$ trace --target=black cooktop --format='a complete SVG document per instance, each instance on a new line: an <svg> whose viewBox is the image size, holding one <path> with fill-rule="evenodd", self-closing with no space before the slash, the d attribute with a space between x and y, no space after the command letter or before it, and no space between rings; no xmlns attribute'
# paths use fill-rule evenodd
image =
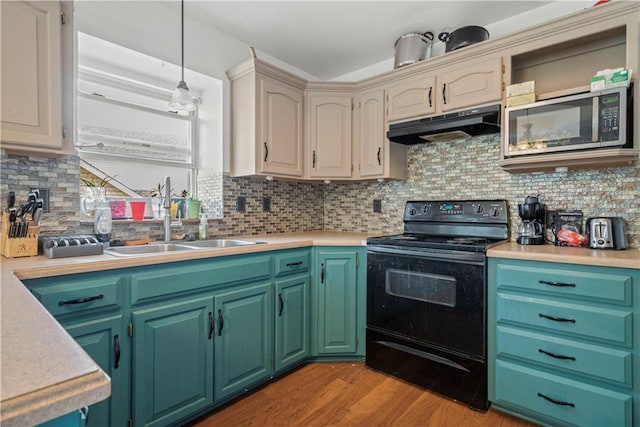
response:
<svg viewBox="0 0 640 427"><path fill-rule="evenodd" d="M404 212L404 234L376 237L367 239L367 245L397 246L428 249L476 252L485 252L490 247L509 239L509 226L507 205L505 200L481 200L447 201L407 201Z"/></svg>

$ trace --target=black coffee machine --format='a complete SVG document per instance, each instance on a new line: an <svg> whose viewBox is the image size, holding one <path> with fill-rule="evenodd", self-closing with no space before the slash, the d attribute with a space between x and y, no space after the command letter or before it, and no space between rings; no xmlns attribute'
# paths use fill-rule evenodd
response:
<svg viewBox="0 0 640 427"><path fill-rule="evenodd" d="M541 203L539 196L527 196L523 204L518 204L518 212L522 222L518 230L517 243L524 245L541 245L545 243L545 232L544 228L545 210L545 206Z"/></svg>

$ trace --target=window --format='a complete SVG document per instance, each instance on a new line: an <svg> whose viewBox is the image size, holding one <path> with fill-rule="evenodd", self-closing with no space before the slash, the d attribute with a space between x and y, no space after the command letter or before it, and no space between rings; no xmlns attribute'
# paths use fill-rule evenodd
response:
<svg viewBox="0 0 640 427"><path fill-rule="evenodd" d="M212 172L217 185L211 186L211 171L197 175L198 134L222 133L221 129L202 129L213 121L201 118L201 114L211 114L211 109L198 108L192 113L169 111L168 102L175 82L163 80L163 73L180 77L180 68L162 61L82 33L78 33L77 125L76 141L84 180L109 178L108 197L127 198L150 198L152 191L164 182L164 176L170 176L173 193L178 195L184 190L203 201L203 209L209 217L222 216L222 170ZM222 103L222 81L201 75L193 82L204 82L205 88L200 90L188 80L189 75L185 69L185 78L190 84L190 90L196 99L196 104L211 102L202 95L220 98L214 101ZM153 214L150 202L147 217ZM166 68L175 68L171 74ZM91 55L98 52L99 57Z"/></svg>

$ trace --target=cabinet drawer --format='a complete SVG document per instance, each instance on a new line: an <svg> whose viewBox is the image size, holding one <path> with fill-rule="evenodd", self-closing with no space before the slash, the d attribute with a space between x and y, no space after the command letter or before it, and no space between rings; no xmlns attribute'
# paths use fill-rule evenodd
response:
<svg viewBox="0 0 640 427"><path fill-rule="evenodd" d="M275 276L281 276L289 274L308 271L310 266L310 250L303 250L301 251L294 251L276 255L275 258Z"/></svg>
<svg viewBox="0 0 640 427"><path fill-rule="evenodd" d="M27 285L31 291L52 315L57 316L74 313L80 313L101 308L121 308L123 304L122 299L122 289L125 278L121 276L112 276L100 279L80 280L71 278L66 280L57 278L49 285L31 287L28 281Z"/></svg>
<svg viewBox="0 0 640 427"><path fill-rule="evenodd" d="M525 265L513 265L500 263L497 267L497 276L498 288L512 288L526 291L541 292L575 298L631 305L631 291L634 277L623 272L617 275L615 270L581 266L577 269L573 266L563 266L543 267L539 264L529 263Z"/></svg>
<svg viewBox="0 0 640 427"><path fill-rule="evenodd" d="M532 411L542 414L545 419L550 418L574 425L585 426L630 426L632 418L632 397L628 394L616 392L603 388L538 371L515 364L499 360L496 363L496 371L495 402L499 404L505 403L518 406L525 413Z"/></svg>
<svg viewBox="0 0 640 427"><path fill-rule="evenodd" d="M156 266L151 269L147 268L140 272L132 273L131 278L131 304L137 304L161 296L197 290L227 284L237 283L271 277L272 256L268 256L245 256L225 258L191 263L182 262L164 266Z"/></svg>
<svg viewBox="0 0 640 427"><path fill-rule="evenodd" d="M527 296L504 293L498 293L496 320L500 322L506 322L520 324L524 326L542 328L549 330L577 336L592 338L598 340L623 345L630 347L632 343L632 315L631 311L607 309L598 307L553 301L541 298L532 298Z"/></svg>
<svg viewBox="0 0 640 427"><path fill-rule="evenodd" d="M626 387L631 387L632 377L632 356L631 352L604 347L532 332L524 330L502 326L497 326L497 357L507 356L520 358L537 363L571 372L572 373L609 382Z"/></svg>

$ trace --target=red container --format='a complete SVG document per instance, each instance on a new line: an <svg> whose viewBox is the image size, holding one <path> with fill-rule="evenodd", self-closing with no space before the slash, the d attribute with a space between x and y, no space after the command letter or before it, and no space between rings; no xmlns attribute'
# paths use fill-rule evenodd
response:
<svg viewBox="0 0 640 427"><path fill-rule="evenodd" d="M144 215L145 211L146 203L145 201L130 201L129 203L130 205L132 217L133 220L140 220L144 219Z"/></svg>

